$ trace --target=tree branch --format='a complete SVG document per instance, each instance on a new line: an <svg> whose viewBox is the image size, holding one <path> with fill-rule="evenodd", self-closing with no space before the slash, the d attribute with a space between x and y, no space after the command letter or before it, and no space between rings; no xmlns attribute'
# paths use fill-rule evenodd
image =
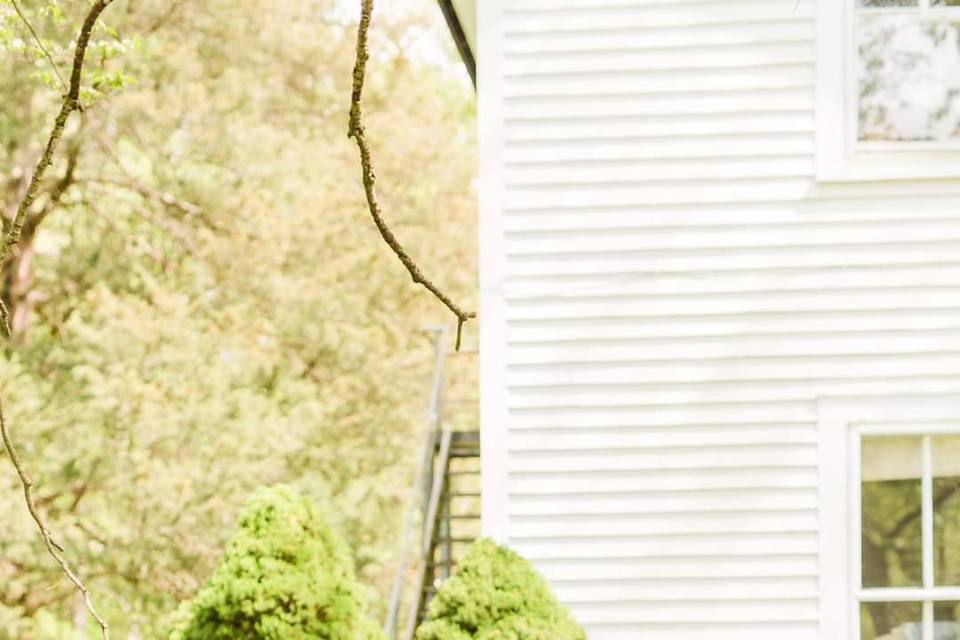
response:
<svg viewBox="0 0 960 640"><path fill-rule="evenodd" d="M96 22L103 10L112 3L112 0L96 0L85 18L78 37L68 93L64 96L61 108L55 120L45 148L37 164L26 192L18 207L14 220L0 247L0 263L4 260L11 247L18 242L28 210L38 195L45 173L50 166L70 115L80 108L79 99L81 78L85 55Z"/></svg>
<svg viewBox="0 0 960 640"><path fill-rule="evenodd" d="M79 99L83 66L88 45L98 18L113 0L96 0L87 13L78 35L69 87L48 139L46 146L38 162L28 187L19 205L13 222L0 247L0 264L4 261L10 250L19 240L27 213L37 196L45 174L50 166L70 115L80 108ZM38 528L47 550L82 596L85 606L100 628L104 640L109 640L109 626L96 610L89 592L85 585L73 571L64 556L64 549L54 539L33 498L33 482L26 470L14 445L0 401L0 436L19 477L28 511ZM0 318L2 322L2 331L9 337L8 311L0 304Z"/></svg>
<svg viewBox="0 0 960 640"><path fill-rule="evenodd" d="M20 479L26 504L29 512L40 532L45 545L49 553L59 565L64 574L75 586L82 596L85 605L100 627L104 639L109 640L108 623L99 615L94 606L89 592L84 584L73 571L63 554L64 550L62 546L54 540L51 533L37 507L33 495L33 481L27 472L19 455L13 444L9 428L7 424L1 400L0 403L0 435Z"/></svg>
<svg viewBox="0 0 960 640"><path fill-rule="evenodd" d="M407 270L414 283L422 285L450 310L456 316L458 323L457 327L456 350L460 348L463 323L476 316L474 312L466 311L458 305L426 276L407 252L384 220L376 192L376 178L369 144L366 138L362 117L362 95L369 52L368 47L368 34L373 8L373 0L361 0L361 15L358 32L348 131L348 137L355 140L359 150L362 170L362 177L367 202L371 216L383 239Z"/></svg>

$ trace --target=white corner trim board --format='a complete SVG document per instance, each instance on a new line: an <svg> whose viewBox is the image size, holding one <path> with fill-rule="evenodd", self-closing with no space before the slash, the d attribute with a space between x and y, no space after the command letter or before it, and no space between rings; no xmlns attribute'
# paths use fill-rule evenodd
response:
<svg viewBox="0 0 960 640"><path fill-rule="evenodd" d="M482 478L482 533L500 542L508 542L507 441L508 427L506 357L507 314L503 282L506 271L504 228L503 129L503 92L502 73L504 52L502 21L502 0L489 0L477 6L478 78L479 199L480 359L480 403Z"/></svg>

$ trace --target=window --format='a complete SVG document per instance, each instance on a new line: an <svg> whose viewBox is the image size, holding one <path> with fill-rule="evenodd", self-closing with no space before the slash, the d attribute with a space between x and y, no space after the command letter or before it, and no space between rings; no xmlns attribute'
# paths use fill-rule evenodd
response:
<svg viewBox="0 0 960 640"><path fill-rule="evenodd" d="M819 402L819 511L820 638L834 640L960 640L960 397L927 396L914 398L823 400Z"/></svg>
<svg viewBox="0 0 960 640"><path fill-rule="evenodd" d="M818 3L817 48L817 175L824 180L858 180L960 176L960 0L834 0Z"/></svg>
<svg viewBox="0 0 960 640"><path fill-rule="evenodd" d="M854 595L859 616L860 640L960 640L960 489L960 434L942 432L930 433L904 427L881 429L861 428L859 446L859 567L853 567L859 578L859 587Z"/></svg>

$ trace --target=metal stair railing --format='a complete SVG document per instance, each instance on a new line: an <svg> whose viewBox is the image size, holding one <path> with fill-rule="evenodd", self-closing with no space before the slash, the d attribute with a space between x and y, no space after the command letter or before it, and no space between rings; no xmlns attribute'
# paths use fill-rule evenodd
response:
<svg viewBox="0 0 960 640"><path fill-rule="evenodd" d="M424 491L430 492L433 473L433 455L437 440L440 420L440 403L443 384L443 372L445 360L443 346L446 342L448 331L446 325L433 325L426 328L432 339L434 351L434 365L421 448L420 459L413 486L413 494L408 506L405 521L400 553L400 561L389 601L387 618L384 629L388 640L394 640L396 636L405 576L409 562L409 553L418 510L423 513L429 497Z"/></svg>
<svg viewBox="0 0 960 640"><path fill-rule="evenodd" d="M458 431L450 428L442 414L447 338L447 327L435 326L427 329L432 335L435 357L433 373L419 461L407 510L397 572L390 598L384 630L389 640L412 640L416 629L426 616L427 608L439 582L449 577L457 562L458 550L475 539L479 532L479 433L475 431ZM413 587L408 597L404 597L405 587ZM404 634L397 635L402 621ZM418 541L414 543L417 528L420 532Z"/></svg>
<svg viewBox="0 0 960 640"><path fill-rule="evenodd" d="M425 607L426 594L424 589L427 573L430 568L440 517L440 509L442 496L447 477L446 471L449 463L452 433L449 429L443 429L437 461L437 468L433 480L427 509L424 520L424 528L420 551L419 563L416 580L414 584L414 594L408 614L407 621L407 627L403 638L412 639L417 625L422 618L422 613Z"/></svg>

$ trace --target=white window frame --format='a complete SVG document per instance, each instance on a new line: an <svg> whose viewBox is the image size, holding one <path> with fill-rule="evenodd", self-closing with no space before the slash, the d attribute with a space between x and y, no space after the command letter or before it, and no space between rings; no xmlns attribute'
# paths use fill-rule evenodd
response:
<svg viewBox="0 0 960 640"><path fill-rule="evenodd" d="M920 396L911 398L828 399L818 402L819 444L819 529L820 637L826 640L860 640L860 603L871 600L881 602L939 600L960 601L960 587L933 587L932 563L924 562L924 587L863 589L861 575L860 441L863 435L911 435L960 434L960 397L940 396ZM925 555L932 552L933 513L925 507L922 519L922 535ZM933 638L933 606L924 604L924 638ZM931 481L925 479L921 485L925 504L932 491ZM929 471L929 456L924 455L924 463Z"/></svg>
<svg viewBox="0 0 960 640"><path fill-rule="evenodd" d="M960 138L955 142L859 142L858 137L858 102L857 55L855 35L856 0L816 0L816 61L815 146L817 179L824 182L951 178L960 176ZM948 15L960 21L960 7L924 9L929 13ZM920 0L923 7L929 0Z"/></svg>

